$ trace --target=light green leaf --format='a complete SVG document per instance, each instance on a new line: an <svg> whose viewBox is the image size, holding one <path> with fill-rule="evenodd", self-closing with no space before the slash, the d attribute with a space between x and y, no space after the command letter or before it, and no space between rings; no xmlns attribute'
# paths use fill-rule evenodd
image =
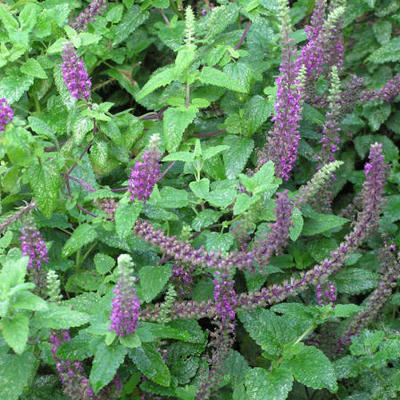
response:
<svg viewBox="0 0 400 400"><path fill-rule="evenodd" d="M86 224L82 224L76 229L63 246L61 254L64 259L68 257L84 246L92 242L97 238L97 234L95 230L92 225Z"/></svg>
<svg viewBox="0 0 400 400"><path fill-rule="evenodd" d="M194 153L187 152L181 151L183 152L178 152L172 153L163 158L162 161L175 161L192 162L194 159Z"/></svg>
<svg viewBox="0 0 400 400"><path fill-rule="evenodd" d="M161 356L158 352L156 347L152 344L148 343L144 343L141 348L132 349L129 355L132 360L140 371L148 378L159 385L168 387L170 385L171 377L168 368L164 363Z"/></svg>
<svg viewBox="0 0 400 400"><path fill-rule="evenodd" d="M196 112L195 108L182 109L170 108L164 112L163 117L163 136L166 148L168 152L172 152L176 151L180 144L182 140L184 131L193 121L196 116Z"/></svg>
<svg viewBox="0 0 400 400"><path fill-rule="evenodd" d="M121 204L117 208L115 214L116 232L120 238L124 238L131 234L134 225L141 211L143 206L143 202L136 201L135 203Z"/></svg>
<svg viewBox="0 0 400 400"><path fill-rule="evenodd" d="M83 360L94 355L94 350L90 344L94 337L85 331L81 330L78 335L74 337L69 341L65 342L58 348L57 352L57 356L64 360Z"/></svg>
<svg viewBox="0 0 400 400"><path fill-rule="evenodd" d="M204 159L202 160L207 160L224 151L228 149L230 147L226 145L219 145L217 146L213 146L208 148L204 150L202 158Z"/></svg>
<svg viewBox="0 0 400 400"><path fill-rule="evenodd" d="M28 339L29 333L29 320L27 316L21 313L17 313L11 317L3 318L2 321L2 332L4 339L7 343L18 355L23 353Z"/></svg>
<svg viewBox="0 0 400 400"><path fill-rule="evenodd" d="M236 201L233 210L234 215L238 215L246 211L254 202L259 200L259 198L257 197L250 197L246 194L245 193L241 193L237 196Z"/></svg>
<svg viewBox="0 0 400 400"><path fill-rule="evenodd" d="M322 351L312 346L304 346L300 352L293 359L284 361L282 365L291 371L297 381L305 385L314 389L321 389L326 388L332 392L337 392L338 387L333 366L329 360Z"/></svg>
<svg viewBox="0 0 400 400"><path fill-rule="evenodd" d="M224 138L223 143L229 147L223 154L223 158L226 172L227 179L234 179L245 167L254 147L254 141L248 138L229 135Z"/></svg>
<svg viewBox="0 0 400 400"><path fill-rule="evenodd" d="M94 257L94 261L97 272L102 275L107 273L113 268L115 264L115 260L111 257L105 254L101 253L97 253Z"/></svg>
<svg viewBox="0 0 400 400"><path fill-rule="evenodd" d="M21 253L19 249L12 249L9 253L3 267L0 272L0 292L8 293L10 289L24 282L26 272L29 259L27 256L21 257Z"/></svg>
<svg viewBox="0 0 400 400"><path fill-rule="evenodd" d="M38 326L43 328L62 329L67 329L71 327L75 327L83 325L89 322L89 315L85 313L77 311L72 310L67 307L49 303L48 305L49 309L46 311L40 311L36 312L33 318L34 323Z"/></svg>
<svg viewBox="0 0 400 400"><path fill-rule="evenodd" d="M274 178L274 165L272 161L269 161L261 167L261 169L257 173L250 177L246 176L248 175L240 174L239 177L240 181L246 189L248 191L255 194L273 190L279 186L278 183L281 182Z"/></svg>
<svg viewBox="0 0 400 400"><path fill-rule="evenodd" d="M194 59L196 53L196 49L195 45L189 45L179 50L175 61L175 68L176 74L177 76L189 68L191 64Z"/></svg>
<svg viewBox="0 0 400 400"><path fill-rule="evenodd" d="M40 13L41 9L37 4L31 3L27 3L24 7L19 15L19 19L21 27L21 30L25 32L30 32L36 24L38 20L37 19L38 14Z"/></svg>
<svg viewBox="0 0 400 400"><path fill-rule="evenodd" d="M40 64L36 59L30 58L20 67L21 72L29 76L36 77L34 78L46 79L48 78L46 73Z"/></svg>
<svg viewBox="0 0 400 400"><path fill-rule="evenodd" d="M368 270L359 268L349 268L344 270L343 270L336 274L334 280L337 288L339 292L354 295L362 292L368 290L372 289L376 287L378 282L378 275Z"/></svg>
<svg viewBox="0 0 400 400"><path fill-rule="evenodd" d="M380 64L390 62L396 62L400 60L400 37L396 37L391 40L378 49L373 52L367 59L367 61L377 64Z"/></svg>
<svg viewBox="0 0 400 400"><path fill-rule="evenodd" d="M180 190L169 186L166 186L161 189L160 194L161 198L158 203L159 206L165 208L182 208L188 206L188 192L185 190Z"/></svg>
<svg viewBox="0 0 400 400"><path fill-rule="evenodd" d="M24 391L24 387L28 385L29 379L33 376L35 365L37 366L37 362L35 357L31 352L26 352L22 355L4 354L0 357L0 398L3 400L18 400Z"/></svg>
<svg viewBox="0 0 400 400"><path fill-rule="evenodd" d="M129 348L136 348L140 346L141 345L141 341L139 336L137 332L135 332L125 337L120 337L119 339L121 344Z"/></svg>
<svg viewBox="0 0 400 400"><path fill-rule="evenodd" d="M215 207L219 207L224 208L228 206L234 202L236 195L236 191L232 189L217 189L207 194L205 198L206 201L211 205Z"/></svg>
<svg viewBox="0 0 400 400"><path fill-rule="evenodd" d="M13 16L6 5L3 3L2 5L0 2L0 19L2 23L5 28L9 33L12 32L16 31L19 27L19 25L17 21Z"/></svg>
<svg viewBox="0 0 400 400"><path fill-rule="evenodd" d="M130 7L129 6L128 10L124 16L121 23L116 28L114 37L113 46L114 47L118 45L126 39L127 39L129 35L133 32L142 24L146 21L149 16L149 12L141 10L140 6L134 5Z"/></svg>
<svg viewBox="0 0 400 400"><path fill-rule="evenodd" d="M226 73L211 67L206 66L202 70L200 76L200 82L212 85L226 88L226 89L242 93L246 93L247 89L240 84L239 84Z"/></svg>
<svg viewBox="0 0 400 400"><path fill-rule="evenodd" d="M293 224L289 229L290 235L289 233L290 238L292 241L296 241L300 235L303 228L304 222L301 212L297 207L293 211L291 219L292 219L293 223Z"/></svg>
<svg viewBox="0 0 400 400"><path fill-rule="evenodd" d="M336 216L337 215L319 214L315 213L312 218L305 221L303 230L303 234L307 236L311 236L325 232L329 231L332 229L339 227L350 221L348 219Z"/></svg>
<svg viewBox="0 0 400 400"><path fill-rule="evenodd" d="M171 274L172 267L167 265L165 266L155 266L157 267L148 266L142 267L139 272L140 281L140 285L138 288L138 292L139 296L146 302L150 302L158 295L170 278Z"/></svg>
<svg viewBox="0 0 400 400"><path fill-rule="evenodd" d="M379 330L375 331L363 330L359 337L354 337L350 346L350 351L353 356L359 356L370 355L374 353L378 348L383 341L385 336L384 332Z"/></svg>
<svg viewBox="0 0 400 400"><path fill-rule="evenodd" d="M48 163L41 162L43 163L32 165L27 171L28 179L36 201L40 210L46 218L50 218L55 208L58 197L58 191L60 183L59 167L56 162Z"/></svg>
<svg viewBox="0 0 400 400"><path fill-rule="evenodd" d="M280 368L270 371L260 368L253 368L247 373L245 382L247 395L249 400L285 400L292 388L293 380L292 374L288 369Z"/></svg>
<svg viewBox="0 0 400 400"><path fill-rule="evenodd" d="M353 304L338 304L335 306L334 313L335 317L346 318L347 318L356 313L364 309L364 307Z"/></svg>
<svg viewBox="0 0 400 400"><path fill-rule="evenodd" d="M49 138L53 140L57 140L55 134L51 128L50 128L46 122L41 119L37 117L32 116L28 116L28 120L31 128L34 132L47 138Z"/></svg>
<svg viewBox="0 0 400 400"><path fill-rule="evenodd" d="M23 291L16 294L14 302L12 304L14 308L19 309L23 309L35 311L46 311L48 308L46 301L34 294L27 291Z"/></svg>
<svg viewBox="0 0 400 400"><path fill-rule="evenodd" d="M63 38L58 38L47 50L47 54L51 55L54 54L61 53L67 43L67 39Z"/></svg>
<svg viewBox="0 0 400 400"><path fill-rule="evenodd" d="M199 181L194 181L189 184L189 186L192 191L197 197L201 198L205 198L209 192L210 182L208 178L203 178Z"/></svg>
<svg viewBox="0 0 400 400"><path fill-rule="evenodd" d="M0 80L0 97L6 98L9 104L19 101L23 94L30 88L34 81L35 80L31 77L20 73L18 68L17 70L12 70L12 73L8 76Z"/></svg>
<svg viewBox="0 0 400 400"><path fill-rule="evenodd" d="M114 4L113 8L109 6L108 9L106 16L107 21L114 23L118 23L121 19L124 11L124 8L122 4Z"/></svg>
<svg viewBox="0 0 400 400"><path fill-rule="evenodd" d="M174 67L169 67L159 72L156 71L137 94L136 96L136 100L139 101L160 87L164 86L168 84L174 80L176 76Z"/></svg>
<svg viewBox="0 0 400 400"><path fill-rule="evenodd" d="M89 379L94 392L97 393L113 379L119 367L123 362L128 350L125 347L116 345L112 346L106 346L105 343L99 343L95 352Z"/></svg>

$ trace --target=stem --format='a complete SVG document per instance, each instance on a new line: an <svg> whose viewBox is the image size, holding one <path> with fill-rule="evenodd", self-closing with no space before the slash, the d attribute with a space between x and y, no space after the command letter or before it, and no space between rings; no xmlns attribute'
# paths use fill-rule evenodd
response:
<svg viewBox="0 0 400 400"><path fill-rule="evenodd" d="M165 14L164 10L163 9L159 9L160 12L163 18L167 25L170 25L170 22Z"/></svg>
<svg viewBox="0 0 400 400"><path fill-rule="evenodd" d="M33 95L34 102L35 104L35 108L38 113L41 113L41 110L39 100L36 92L34 92Z"/></svg>
<svg viewBox="0 0 400 400"><path fill-rule="evenodd" d="M95 192L95 189L88 184L82 180L78 178L73 177L69 175L62 173L61 175L65 178L72 180L78 183L83 187L89 192Z"/></svg>
<svg viewBox="0 0 400 400"><path fill-rule="evenodd" d="M181 13L179 11L174 1L175 0L170 0L170 5L176 15L181 19L183 19L183 17Z"/></svg>
<svg viewBox="0 0 400 400"><path fill-rule="evenodd" d="M90 253L97 245L97 241L95 241L95 242L88 250L83 256L81 260L81 263L85 262L84 261Z"/></svg>
<svg viewBox="0 0 400 400"><path fill-rule="evenodd" d="M0 225L0 233L14 222L29 212L37 206L35 202L31 200L31 203L30 203L19 211L8 218L5 222Z"/></svg>
<svg viewBox="0 0 400 400"><path fill-rule="evenodd" d="M190 97L190 86L188 82L186 85L186 101L185 105L187 109L189 107Z"/></svg>
<svg viewBox="0 0 400 400"><path fill-rule="evenodd" d="M175 165L176 161L173 161L164 171L160 176L159 179L160 180L166 175L171 168Z"/></svg>
<svg viewBox="0 0 400 400"><path fill-rule="evenodd" d="M237 44L234 48L234 50L238 50L243 43L250 28L252 24L252 21L249 21L245 28L244 32L243 32L242 36Z"/></svg>

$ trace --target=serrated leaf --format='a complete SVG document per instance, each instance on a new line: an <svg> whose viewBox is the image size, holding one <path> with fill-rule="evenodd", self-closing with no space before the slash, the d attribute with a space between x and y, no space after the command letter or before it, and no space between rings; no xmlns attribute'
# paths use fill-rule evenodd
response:
<svg viewBox="0 0 400 400"><path fill-rule="evenodd" d="M400 38L396 37L383 45L383 46L373 52L367 59L367 61L377 64L380 64L390 62L396 62L400 60Z"/></svg>
<svg viewBox="0 0 400 400"><path fill-rule="evenodd" d="M6 77L0 80L0 97L6 98L9 104L19 101L23 94L30 88L34 81L33 77L22 74L18 71L13 70L11 75Z"/></svg>
<svg viewBox="0 0 400 400"><path fill-rule="evenodd" d="M141 322L138 327L136 331L140 338L144 342L154 342L157 338L174 339L183 341L187 341L191 343L199 343L198 337L193 337L189 332L185 330L186 326L178 329L163 325L157 323ZM201 344L203 342L200 340Z"/></svg>
<svg viewBox="0 0 400 400"><path fill-rule="evenodd" d="M234 215L238 215L244 212L255 202L259 200L259 197L250 197L246 194L244 193L240 193L237 197L234 206L233 211Z"/></svg>
<svg viewBox="0 0 400 400"><path fill-rule="evenodd" d="M334 313L335 317L347 318L356 313L364 309L364 307L353 304L338 304L335 306Z"/></svg>
<svg viewBox="0 0 400 400"><path fill-rule="evenodd" d="M120 337L120 343L126 347L131 348L136 348L140 346L141 345L141 341L139 336L137 332L135 332L125 337Z"/></svg>
<svg viewBox="0 0 400 400"><path fill-rule="evenodd" d="M113 379L119 367L123 363L127 350L125 347L116 345L112 346L107 346L103 343L100 343L96 348L89 379L94 392L97 393Z"/></svg>
<svg viewBox="0 0 400 400"><path fill-rule="evenodd" d="M196 116L196 110L193 108L183 109L169 108L164 112L163 117L163 136L166 148L168 152L172 152L176 151L180 144L182 140L184 131L193 121Z"/></svg>
<svg viewBox="0 0 400 400"><path fill-rule="evenodd" d="M101 253L97 253L94 257L94 261L97 272L102 275L107 273L113 268L115 264L115 260L111 257L105 254Z"/></svg>
<svg viewBox="0 0 400 400"><path fill-rule="evenodd" d="M205 198L209 192L210 182L208 178L203 178L199 181L194 181L189 184L189 186L192 191L197 197L201 198Z"/></svg>
<svg viewBox="0 0 400 400"><path fill-rule="evenodd" d="M352 355L357 356L370 355L376 351L384 339L385 333L382 331L375 331L363 330L359 337L353 337L352 342L350 346L350 351Z"/></svg>
<svg viewBox="0 0 400 400"><path fill-rule="evenodd" d="M114 37L113 46L114 47L118 45L122 42L133 32L142 24L146 21L149 16L149 12L140 10L142 9L138 5L134 5L129 7L123 18L121 22L117 27L115 31Z"/></svg>
<svg viewBox="0 0 400 400"><path fill-rule="evenodd" d="M3 318L2 321L2 331L3 337L6 342L18 355L23 353L28 339L29 333L29 320L27 316L21 313L17 313L11 317Z"/></svg>
<svg viewBox="0 0 400 400"><path fill-rule="evenodd" d="M230 205L234 202L236 195L236 191L232 189L218 189L208 193L205 198L206 201L213 206L216 207L224 208Z"/></svg>
<svg viewBox="0 0 400 400"><path fill-rule="evenodd" d="M66 38L59 38L50 46L49 46L47 50L47 54L51 55L52 54L56 54L62 52L67 43L68 42Z"/></svg>
<svg viewBox="0 0 400 400"><path fill-rule="evenodd" d="M293 222L292 227L291 225L289 229L290 235L289 233L290 238L292 241L296 241L300 235L302 231L304 223L304 221L301 212L297 207L293 211L292 216L291 218Z"/></svg>
<svg viewBox="0 0 400 400"><path fill-rule="evenodd" d="M13 16L6 5L4 4L0 4L0 19L5 28L9 33L12 32L16 31L19 27L19 25L17 21Z"/></svg>
<svg viewBox="0 0 400 400"><path fill-rule="evenodd" d="M319 234L341 226L350 221L349 220L335 215L319 214L315 213L312 217L312 219L307 219L304 224L303 230L303 234L307 236L311 236Z"/></svg>
<svg viewBox="0 0 400 400"><path fill-rule="evenodd" d="M305 385L314 389L321 389L326 388L332 392L337 392L338 387L333 366L329 360L322 351L312 346L304 346L300 352L293 359L284 361L282 365L291 371L297 381Z"/></svg>
<svg viewBox="0 0 400 400"><path fill-rule="evenodd" d="M132 360L140 371L148 378L159 385L168 387L170 385L171 377L168 368L164 363L161 356L158 352L156 347L152 344L148 343L144 343L141 348L132 349L129 355Z"/></svg>
<svg viewBox="0 0 400 400"><path fill-rule="evenodd" d="M21 253L19 249L11 249L8 255L6 260L3 264L3 267L0 271L0 293L8 293L11 288L23 283L24 281L28 263L29 259L27 256L21 257Z"/></svg>
<svg viewBox="0 0 400 400"><path fill-rule="evenodd" d="M89 315L85 313L73 310L67 307L49 303L48 305L49 309L46 311L39 311L35 313L34 320L35 324L43 328L62 329L67 329L71 327L75 327L83 325L89 322Z"/></svg>
<svg viewBox="0 0 400 400"><path fill-rule="evenodd" d="M31 352L26 352L22 355L4 354L0 357L0 398L3 400L18 400L23 392L25 385L26 387L30 378L31 378L35 368L36 360L35 356Z"/></svg>
<svg viewBox="0 0 400 400"><path fill-rule="evenodd" d="M58 192L60 181L59 169L56 162L43 163L32 165L27 171L28 179L36 201L40 210L46 218L50 218L55 208L58 197Z"/></svg>
<svg viewBox="0 0 400 400"><path fill-rule="evenodd" d="M254 143L252 139L247 138L243 137L239 137L230 135L224 138L223 143L229 147L223 154L223 158L225 167L226 175L228 179L234 179L245 167L254 147Z"/></svg>
<svg viewBox="0 0 400 400"><path fill-rule="evenodd" d="M357 294L369 289L375 288L378 282L378 276L377 274L367 270L359 268L350 268L341 271L334 277L335 284L339 292L349 294Z"/></svg>
<svg viewBox="0 0 400 400"><path fill-rule="evenodd" d="M78 335L74 337L69 341L65 342L58 348L57 352L57 356L64 360L83 360L94 355L93 348L89 344L94 337L87 333L88 332L80 331Z"/></svg>
<svg viewBox="0 0 400 400"><path fill-rule="evenodd" d="M203 160L207 160L224 151L228 149L230 147L226 145L219 145L217 146L213 146L206 149L204 151L202 156Z"/></svg>
<svg viewBox="0 0 400 400"><path fill-rule="evenodd" d="M371 145L377 142L382 144L383 152L385 156L385 160L391 162L397 160L399 156L399 150L392 140L386 136L382 135L363 135L361 136L357 136L354 141L355 147L357 152L361 158L365 158L370 149Z"/></svg>
<svg viewBox="0 0 400 400"><path fill-rule="evenodd" d="M34 78L46 79L48 78L46 73L40 64L36 59L30 58L20 67L21 72L29 76L36 77Z"/></svg>
<svg viewBox="0 0 400 400"><path fill-rule="evenodd" d="M290 371L284 368L280 368L270 371L260 368L253 368L247 373L245 383L247 396L249 400L285 400L292 388L293 382L293 377Z"/></svg>
<svg viewBox="0 0 400 400"><path fill-rule="evenodd" d="M224 88L241 93L246 93L247 89L238 83L227 74L224 72L211 67L206 66L202 70L200 76L200 82Z"/></svg>
<svg viewBox="0 0 400 400"><path fill-rule="evenodd" d="M15 299L13 303L13 307L17 309L23 309L35 311L46 311L48 308L46 301L34 294L27 291L23 291L16 294Z"/></svg>
<svg viewBox="0 0 400 400"><path fill-rule="evenodd" d="M171 67L169 67L159 72L156 71L137 94L136 96L136 100L139 101L160 87L164 86L170 83L174 80L176 76L175 69Z"/></svg>
<svg viewBox="0 0 400 400"><path fill-rule="evenodd" d="M138 201L134 203L120 204L117 208L115 214L116 232L120 238L124 238L131 234L134 225L143 207L143 203Z"/></svg>
<svg viewBox="0 0 400 400"><path fill-rule="evenodd" d="M55 134L51 128L50 128L46 122L39 118L38 117L30 116L28 119L31 129L36 133L40 135L44 136L53 140L57 140Z"/></svg>
<svg viewBox="0 0 400 400"><path fill-rule="evenodd" d="M68 257L84 246L92 242L97 238L97 234L95 230L91 225L87 224L82 224L76 229L63 246L61 254L64 259Z"/></svg>
<svg viewBox="0 0 400 400"><path fill-rule="evenodd" d="M138 292L140 296L144 301L149 302L155 298L160 292L168 281L171 275L172 266L160 266L154 267L150 266L146 266L141 268L139 272L140 282L140 286Z"/></svg>
<svg viewBox="0 0 400 400"><path fill-rule="evenodd" d="M163 158L162 161L175 161L192 162L194 159L194 154L189 152L185 152L181 151L183 152L178 152L172 153Z"/></svg>
<svg viewBox="0 0 400 400"><path fill-rule="evenodd" d="M160 192L161 199L159 200L157 205L164 208L182 208L188 206L188 192L184 190L176 189L174 187L164 186Z"/></svg>

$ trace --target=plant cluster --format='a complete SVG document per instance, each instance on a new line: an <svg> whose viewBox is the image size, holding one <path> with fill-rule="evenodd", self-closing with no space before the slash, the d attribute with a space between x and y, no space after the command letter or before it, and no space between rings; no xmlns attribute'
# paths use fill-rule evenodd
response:
<svg viewBox="0 0 400 400"><path fill-rule="evenodd" d="M87 4L82 0L4 1L0 5L0 398L6 400L104 400L108 399L253 400L317 399L366 400L397 399L400 392L400 332L398 282L400 278L400 169L399 164L400 100L400 5L397 0L188 0L94 0Z"/></svg>

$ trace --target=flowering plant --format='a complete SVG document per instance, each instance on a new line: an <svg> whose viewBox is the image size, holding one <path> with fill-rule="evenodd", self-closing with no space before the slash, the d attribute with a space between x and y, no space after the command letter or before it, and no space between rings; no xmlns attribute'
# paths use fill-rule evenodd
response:
<svg viewBox="0 0 400 400"><path fill-rule="evenodd" d="M398 1L312 0L201 1L161 0L84 1L52 0L23 2L6 0L0 4L0 210L0 396L1 400L212 399L256 400L315 399L396 399L400 391L400 336L398 282L400 278L399 237L399 119L400 68Z"/></svg>

